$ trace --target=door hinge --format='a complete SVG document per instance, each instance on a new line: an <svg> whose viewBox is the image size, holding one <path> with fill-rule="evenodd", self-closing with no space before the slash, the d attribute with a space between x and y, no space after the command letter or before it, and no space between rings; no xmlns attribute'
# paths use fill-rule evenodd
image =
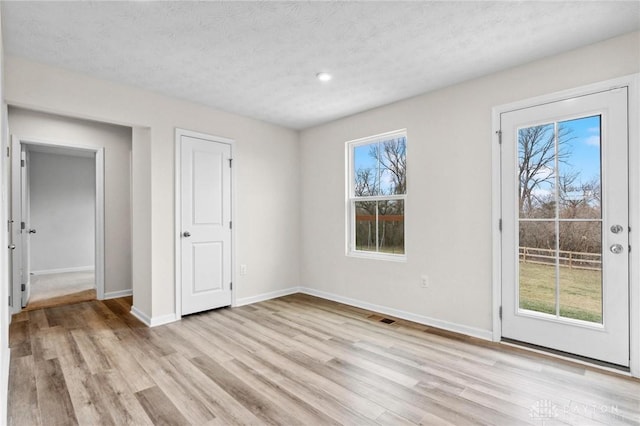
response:
<svg viewBox="0 0 640 426"><path fill-rule="evenodd" d="M8 304L9 306L13 306L12 303L12 298L9 294L8 299Z"/></svg>
<svg viewBox="0 0 640 426"><path fill-rule="evenodd" d="M24 230L26 228L26 224L25 222L21 222L21 230Z"/></svg>
<svg viewBox="0 0 640 426"><path fill-rule="evenodd" d="M499 309L499 319L502 320L502 306L500 306Z"/></svg>
<svg viewBox="0 0 640 426"><path fill-rule="evenodd" d="M231 158L229 158L229 167L231 168L232 167L232 163L233 159Z"/></svg>
<svg viewBox="0 0 640 426"><path fill-rule="evenodd" d="M502 229L502 219L499 219L499 225L498 223L499 227L499 230L501 233Z"/></svg>
<svg viewBox="0 0 640 426"><path fill-rule="evenodd" d="M496 132L496 133L498 137L498 142L501 146L502 142L502 132L503 131L499 130L497 131Z"/></svg>
<svg viewBox="0 0 640 426"><path fill-rule="evenodd" d="M231 282L230 284L230 288L232 291L233 287L233 282Z"/></svg>
<svg viewBox="0 0 640 426"><path fill-rule="evenodd" d="M10 148L8 145L6 148L7 157L10 157Z"/></svg>
<svg viewBox="0 0 640 426"><path fill-rule="evenodd" d="M230 221L229 224L230 229L232 229L232 221Z"/></svg>
<svg viewBox="0 0 640 426"><path fill-rule="evenodd" d="M25 167L25 161L23 158L21 161L21 167Z"/></svg>
<svg viewBox="0 0 640 426"><path fill-rule="evenodd" d="M26 291L26 284L21 284L21 291Z"/></svg>

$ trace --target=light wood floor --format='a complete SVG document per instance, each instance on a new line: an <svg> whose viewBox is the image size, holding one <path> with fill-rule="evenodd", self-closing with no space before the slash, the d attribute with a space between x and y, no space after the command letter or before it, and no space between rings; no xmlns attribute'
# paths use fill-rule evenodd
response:
<svg viewBox="0 0 640 426"><path fill-rule="evenodd" d="M291 425L360 424L509 425L565 425L640 424L640 381L634 380L519 350L442 332L402 321L391 322L374 313L303 295L295 295L244 307L223 309L185 317L182 321L149 330L129 314L131 298L87 302L26 312L15 316L11 326L11 357L8 423L13 425L66 424L106 425L143 424L186 425L274 424Z"/></svg>

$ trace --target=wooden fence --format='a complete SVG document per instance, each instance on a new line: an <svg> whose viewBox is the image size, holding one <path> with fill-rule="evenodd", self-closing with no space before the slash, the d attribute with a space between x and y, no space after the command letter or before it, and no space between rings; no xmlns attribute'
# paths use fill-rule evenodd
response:
<svg viewBox="0 0 640 426"><path fill-rule="evenodd" d="M384 215L380 214L378 217L378 221L387 222L399 222L404 221L404 214L398 215ZM365 221L376 222L376 215L356 215L356 221Z"/></svg>
<svg viewBox="0 0 640 426"><path fill-rule="evenodd" d="M556 254L558 252L559 266L566 267L573 269L594 270L601 270L602 264L601 253L597 253L577 252L560 250L535 248L527 247L519 247L519 258L521 262L536 264L551 265L555 264Z"/></svg>

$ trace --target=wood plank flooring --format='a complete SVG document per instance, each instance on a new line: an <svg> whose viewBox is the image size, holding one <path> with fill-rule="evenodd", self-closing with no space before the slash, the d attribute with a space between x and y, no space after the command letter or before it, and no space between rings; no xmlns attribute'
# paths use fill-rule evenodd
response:
<svg viewBox="0 0 640 426"><path fill-rule="evenodd" d="M10 334L11 355L8 424L13 425L262 425L413 425L522 425L640 425L640 381L584 366L441 331L313 297L299 294L247 306L222 309L186 317L181 321L149 330L129 314L131 298L86 302L23 312L13 318Z"/></svg>

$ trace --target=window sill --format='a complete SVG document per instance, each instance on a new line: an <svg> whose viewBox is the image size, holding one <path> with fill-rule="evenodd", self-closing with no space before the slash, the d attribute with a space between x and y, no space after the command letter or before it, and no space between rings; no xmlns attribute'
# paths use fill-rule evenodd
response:
<svg viewBox="0 0 640 426"><path fill-rule="evenodd" d="M379 260L397 262L406 263L406 254L391 254L375 252L357 251L350 251L346 253L347 257L361 258L364 259Z"/></svg>

